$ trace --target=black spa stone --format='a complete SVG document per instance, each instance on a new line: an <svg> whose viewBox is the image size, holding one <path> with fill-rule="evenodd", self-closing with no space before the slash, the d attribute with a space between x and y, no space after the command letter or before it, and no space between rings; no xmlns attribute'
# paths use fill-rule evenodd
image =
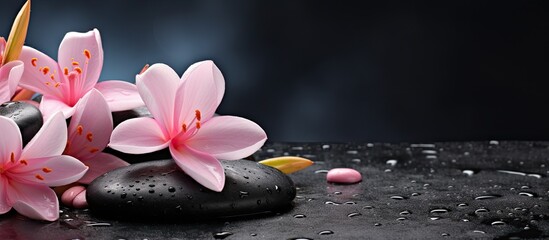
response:
<svg viewBox="0 0 549 240"><path fill-rule="evenodd" d="M112 171L94 180L87 188L87 200L92 213L115 218L147 220L145 219L171 219L182 220L222 218L282 211L289 209L296 194L296 190L293 182L288 176L276 169L248 160L222 161L226 176L225 186L222 192L215 192L203 187L179 169L173 160L160 160L135 164Z"/></svg>
<svg viewBox="0 0 549 240"><path fill-rule="evenodd" d="M24 102L7 102L0 104L0 116L7 117L13 119L18 126L22 135L23 145L29 142L39 130L43 124L43 118L41 113L38 108L31 104Z"/></svg>

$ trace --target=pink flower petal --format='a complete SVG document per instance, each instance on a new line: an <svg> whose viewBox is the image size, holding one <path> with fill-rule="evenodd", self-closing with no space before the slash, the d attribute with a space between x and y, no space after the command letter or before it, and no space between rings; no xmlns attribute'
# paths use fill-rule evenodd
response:
<svg viewBox="0 0 549 240"><path fill-rule="evenodd" d="M24 70L24 66L22 62L17 60L18 61L12 61L0 67L0 103L4 102L9 101L14 94L16 90Z"/></svg>
<svg viewBox="0 0 549 240"><path fill-rule="evenodd" d="M200 184L205 187L214 191L219 192L224 188L225 178L224 170L220 163L217 159L210 155L193 150L184 145L176 146L171 142L169 149L177 165L187 174Z"/></svg>
<svg viewBox="0 0 549 240"><path fill-rule="evenodd" d="M47 55L31 47L24 46L19 58L24 64L24 71L20 83L21 87L46 95L54 96L59 99L64 99L65 78L60 74L61 72L57 63ZM55 87L55 82L60 82L61 86ZM51 79L53 73L54 80Z"/></svg>
<svg viewBox="0 0 549 240"><path fill-rule="evenodd" d="M73 89L74 92L79 93L85 93L94 87L99 79L103 64L103 52L100 34L98 30L94 29L85 33L74 32L70 32L66 34L59 47L58 58L60 69L64 69L66 66L69 70L73 70L73 62L77 62L83 71L82 76L82 82L76 85L78 89ZM86 49L89 53L90 58L88 59L85 53Z"/></svg>
<svg viewBox="0 0 549 240"><path fill-rule="evenodd" d="M17 212L32 219L54 221L58 219L59 215L59 208L57 196L52 189L44 185L30 185L13 181L8 188L9 202Z"/></svg>
<svg viewBox="0 0 549 240"><path fill-rule="evenodd" d="M176 72L168 66L164 64L154 64L143 73L136 76L136 83L139 93L148 109L160 125L167 137L173 137L180 131L180 127L173 129L174 119L174 105L175 93L179 85L180 80Z"/></svg>
<svg viewBox="0 0 549 240"><path fill-rule="evenodd" d="M169 143L169 139L166 139L161 128L154 119L146 117L136 118L127 120L118 125L113 131L111 137L109 146L114 149L125 153L136 154L148 153L163 149L167 147Z"/></svg>
<svg viewBox="0 0 549 240"><path fill-rule="evenodd" d="M177 118L175 123L177 128L185 124L188 126L195 117L195 111L198 110L201 112L201 120L206 121L213 116L223 96L224 90L224 80L217 66L211 61L203 61L193 65L185 72L183 82L177 90L175 102L175 113Z"/></svg>
<svg viewBox="0 0 549 240"><path fill-rule="evenodd" d="M210 154L219 159L230 160L240 159L249 156L259 149L263 145L267 138L266 134L260 126L253 122L243 118L231 116L214 117L204 123L195 136L185 142L188 146L198 151Z"/></svg>
<svg viewBox="0 0 549 240"><path fill-rule="evenodd" d="M67 141L67 129L65 119L62 114L59 112L45 122L41 128L25 147L22 152L21 157L15 159L23 159L30 160L28 159L47 157L59 155L63 152Z"/></svg>
<svg viewBox="0 0 549 240"><path fill-rule="evenodd" d="M54 97L48 96L49 95L44 95L40 103L39 108L42 113L44 119L48 119L49 118L54 114L60 111L61 111L65 119L66 118L70 118L74 113L75 109L64 102Z"/></svg>
<svg viewBox="0 0 549 240"><path fill-rule="evenodd" d="M128 166L129 164L121 159L113 155L106 153L100 152L89 159L82 160L83 163L89 167L89 169L85 175L78 181L79 183L88 184L96 178L108 172L121 167Z"/></svg>
<svg viewBox="0 0 549 240"><path fill-rule="evenodd" d="M7 189L8 187L8 181L6 177L1 175L0 176L0 214L3 214L11 210L12 207L11 206L8 201Z"/></svg>
<svg viewBox="0 0 549 240"><path fill-rule="evenodd" d="M22 139L21 134L19 128L15 122L11 119L0 115L0 129L2 129L2 137L0 137L0 166L7 163L12 159L11 155L13 154L13 159L18 160L21 154L22 143Z"/></svg>
<svg viewBox="0 0 549 240"><path fill-rule="evenodd" d="M5 52L5 47L7 42L6 42L5 38L1 37L0 38L0 56L3 56L4 50ZM0 61L0 65L1 63L3 61Z"/></svg>
<svg viewBox="0 0 549 240"><path fill-rule="evenodd" d="M75 112L72 117L69 125L68 132L69 136L67 146L64 153L73 156L79 159L87 158L104 149L107 145L110 139L110 135L113 129L113 123L112 116L106 101L98 90L92 89L78 103L75 107Z"/></svg>
<svg viewBox="0 0 549 240"><path fill-rule="evenodd" d="M145 105L141 99L135 85L128 82L115 80L110 80L108 81L103 81L96 84L95 88L101 92L105 98L112 112L118 111L122 111L131 109Z"/></svg>
<svg viewBox="0 0 549 240"><path fill-rule="evenodd" d="M49 186L60 186L72 183L82 178L88 169L89 168L77 159L73 157L65 155L59 155L57 156L31 159L27 159L28 165L21 164L13 168L10 175L11 175L12 179L22 182L32 182L36 184L41 184Z"/></svg>

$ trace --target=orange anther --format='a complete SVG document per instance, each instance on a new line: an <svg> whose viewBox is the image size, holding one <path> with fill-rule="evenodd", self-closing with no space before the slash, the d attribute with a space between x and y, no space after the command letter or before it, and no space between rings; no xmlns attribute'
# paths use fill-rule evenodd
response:
<svg viewBox="0 0 549 240"><path fill-rule="evenodd" d="M86 136L86 139L90 142L94 141L93 140L93 134L90 132L88 132Z"/></svg>
<svg viewBox="0 0 549 240"><path fill-rule="evenodd" d="M82 74L82 69L78 67L77 66L74 70L80 74Z"/></svg>
<svg viewBox="0 0 549 240"><path fill-rule="evenodd" d="M28 162L27 161L23 159L24 160L20 160L20 163L26 165L28 165Z"/></svg>
<svg viewBox="0 0 549 240"><path fill-rule="evenodd" d="M183 132L186 132L187 130L187 125L185 124L183 124L182 127Z"/></svg>
<svg viewBox="0 0 549 240"><path fill-rule="evenodd" d="M91 153L94 153L99 151L99 149L97 148L92 148L88 151Z"/></svg>
<svg viewBox="0 0 549 240"><path fill-rule="evenodd" d="M88 60L91 59L91 54L89 50L85 49L83 53Z"/></svg>
<svg viewBox="0 0 549 240"><path fill-rule="evenodd" d="M139 74L141 74L145 72L149 67L149 64L146 64L142 69Z"/></svg>
<svg viewBox="0 0 549 240"><path fill-rule="evenodd" d="M195 115L197 120L200 121L201 121L201 112L199 110L195 110Z"/></svg>
<svg viewBox="0 0 549 240"><path fill-rule="evenodd" d="M46 66L47 67L43 67L42 70L41 70L44 75L48 74L48 73L50 69L50 68Z"/></svg>
<svg viewBox="0 0 549 240"><path fill-rule="evenodd" d="M55 78L54 74L51 74L50 77L51 80L55 80Z"/></svg>
<svg viewBox="0 0 549 240"><path fill-rule="evenodd" d="M45 82L45 83L48 87L50 84L50 82Z"/></svg>
<svg viewBox="0 0 549 240"><path fill-rule="evenodd" d="M68 75L69 73L69 71L67 67L65 67L64 70L64 75Z"/></svg>
<svg viewBox="0 0 549 240"><path fill-rule="evenodd" d="M38 179L43 181L44 179L44 177L39 174L37 174L34 176Z"/></svg>
<svg viewBox="0 0 549 240"><path fill-rule="evenodd" d="M74 66L78 66L79 64L79 62L75 61L73 61L72 64Z"/></svg>
<svg viewBox="0 0 549 240"><path fill-rule="evenodd" d="M58 82L56 82L54 86L56 88L60 86L60 83Z"/></svg>
<svg viewBox="0 0 549 240"><path fill-rule="evenodd" d="M42 171L46 173L48 173L52 172L52 169L45 167L41 169L43 170Z"/></svg>
<svg viewBox="0 0 549 240"><path fill-rule="evenodd" d="M15 156L14 152L11 152L10 157L11 162L14 163L15 163Z"/></svg>
<svg viewBox="0 0 549 240"><path fill-rule="evenodd" d="M82 125L78 125L76 130L78 135L82 135L83 130L83 126Z"/></svg>
<svg viewBox="0 0 549 240"><path fill-rule="evenodd" d="M36 67L37 65L37 60L39 59L35 58L32 58L31 61L32 66Z"/></svg>
<svg viewBox="0 0 549 240"><path fill-rule="evenodd" d="M196 128L199 129L201 128L201 123L200 122L196 122Z"/></svg>

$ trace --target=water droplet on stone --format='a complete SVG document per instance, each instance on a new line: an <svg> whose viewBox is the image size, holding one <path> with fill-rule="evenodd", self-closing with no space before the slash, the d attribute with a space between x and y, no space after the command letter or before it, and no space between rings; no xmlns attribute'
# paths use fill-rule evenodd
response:
<svg viewBox="0 0 549 240"><path fill-rule="evenodd" d="M326 201L325 204L328 205L340 205L340 203L338 203L331 201Z"/></svg>
<svg viewBox="0 0 549 240"><path fill-rule="evenodd" d="M394 159L390 159L392 160L388 160L387 159L386 164L393 166L395 166L396 165L398 161Z"/></svg>
<svg viewBox="0 0 549 240"><path fill-rule="evenodd" d="M375 207L371 206L367 205L368 206L364 206L363 209L372 209Z"/></svg>
<svg viewBox="0 0 549 240"><path fill-rule="evenodd" d="M495 194L494 194L490 195L486 195L475 197L475 200L486 200L498 198L503 196Z"/></svg>
<svg viewBox="0 0 549 240"><path fill-rule="evenodd" d="M462 170L463 174L468 175L466 176L470 176L474 175L474 171L472 170L463 170L463 172Z"/></svg>
<svg viewBox="0 0 549 240"><path fill-rule="evenodd" d="M484 208L478 208L480 209L476 209L475 212L477 214L488 213L489 211L488 209Z"/></svg>
<svg viewBox="0 0 549 240"><path fill-rule="evenodd" d="M334 232L330 230L323 230L325 231L321 231L317 234L322 235L329 235L334 234Z"/></svg>
<svg viewBox="0 0 549 240"><path fill-rule="evenodd" d="M375 223L374 226L382 226L382 224L380 223Z"/></svg>
<svg viewBox="0 0 549 240"><path fill-rule="evenodd" d="M240 191L239 194L240 198L244 198L249 196L249 193L245 191Z"/></svg>
<svg viewBox="0 0 549 240"><path fill-rule="evenodd" d="M404 216L412 214L412 212L408 210L403 210L405 211L402 211L398 214Z"/></svg>
<svg viewBox="0 0 549 240"><path fill-rule="evenodd" d="M347 215L349 217L354 217L362 215L363 214L356 212L354 212Z"/></svg>
<svg viewBox="0 0 549 240"><path fill-rule="evenodd" d="M297 214L292 217L296 218L306 218L306 215L302 214Z"/></svg>
<svg viewBox="0 0 549 240"><path fill-rule="evenodd" d="M430 213L433 214L444 214L449 212L449 209L443 208L438 208L430 210Z"/></svg>
<svg viewBox="0 0 549 240"><path fill-rule="evenodd" d="M169 188L168 186L168 191L173 193L174 192L177 190L172 186L170 186Z"/></svg>
<svg viewBox="0 0 549 240"><path fill-rule="evenodd" d="M495 221L490 224L493 226L499 226L506 225L506 223L502 221Z"/></svg>
<svg viewBox="0 0 549 240"><path fill-rule="evenodd" d="M226 232L222 232L216 233L212 236L216 239L224 239L231 235L233 235L233 233L225 231Z"/></svg>
<svg viewBox="0 0 549 240"><path fill-rule="evenodd" d="M534 197L537 196L533 193L527 192L519 192L519 195L522 196L530 197Z"/></svg>
<svg viewBox="0 0 549 240"><path fill-rule="evenodd" d="M486 232L479 230L474 230L473 233L483 234L487 233Z"/></svg>
<svg viewBox="0 0 549 240"><path fill-rule="evenodd" d="M406 198L402 196L394 195L396 196L391 196L390 198L394 200L405 200Z"/></svg>
<svg viewBox="0 0 549 240"><path fill-rule="evenodd" d="M326 170L322 169L323 170L317 170L314 172L315 174L328 173L329 171L330 170Z"/></svg>

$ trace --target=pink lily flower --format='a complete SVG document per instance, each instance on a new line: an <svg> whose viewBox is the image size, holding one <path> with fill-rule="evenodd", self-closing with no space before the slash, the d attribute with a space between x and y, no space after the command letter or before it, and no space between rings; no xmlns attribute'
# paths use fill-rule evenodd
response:
<svg viewBox="0 0 549 240"><path fill-rule="evenodd" d="M0 36L0 103L9 101L16 91L20 80L23 74L24 66L23 62L17 60L8 62L4 64L4 53L6 46L6 42L4 38Z"/></svg>
<svg viewBox="0 0 549 240"><path fill-rule="evenodd" d="M71 118L68 130L68 139L64 154L75 157L89 167L87 173L78 181L79 183L88 184L96 178L107 172L117 168L129 165L128 163L113 155L102 152L109 142L113 127L113 123L112 116L106 101L100 92L95 89L91 89L79 102L75 107L75 113Z"/></svg>
<svg viewBox="0 0 549 240"><path fill-rule="evenodd" d="M219 192L223 189L225 182L225 174L219 160L233 160L243 158L252 154L260 148L267 139L266 134L260 126L253 122L243 118L231 116L213 116L222 99L225 88L224 79L220 71L212 61L204 61L193 64L183 75L181 79L174 70L164 64L154 64L144 72L136 77L136 85L141 96L154 118L137 118L124 121L114 129L109 146L114 149L124 152L134 154L148 153L168 147L177 165L187 174L206 188Z"/></svg>
<svg viewBox="0 0 549 240"><path fill-rule="evenodd" d="M59 218L59 205L56 193L48 186L61 186L77 181L85 174L88 168L78 160L70 156L61 155L65 146L67 138L67 130L65 119L61 113L56 113L48 120L29 143L23 149L20 130L12 119L0 116L0 128L3 135L0 139L0 214L4 214L13 208L21 214L33 219L53 221Z"/></svg>
<svg viewBox="0 0 549 240"><path fill-rule="evenodd" d="M58 63L46 55L33 48L25 46L22 51L20 57L26 67L20 82L20 86L42 94L43 98L40 105L40 109L46 119L52 114L61 110L67 119L74 114L74 106L86 93L95 88L103 94L109 105L110 111L120 111L130 109L144 105L139 96L135 85L124 81L114 80L98 82L103 63L103 50L99 31L95 29L86 33L68 32L59 46Z"/></svg>

